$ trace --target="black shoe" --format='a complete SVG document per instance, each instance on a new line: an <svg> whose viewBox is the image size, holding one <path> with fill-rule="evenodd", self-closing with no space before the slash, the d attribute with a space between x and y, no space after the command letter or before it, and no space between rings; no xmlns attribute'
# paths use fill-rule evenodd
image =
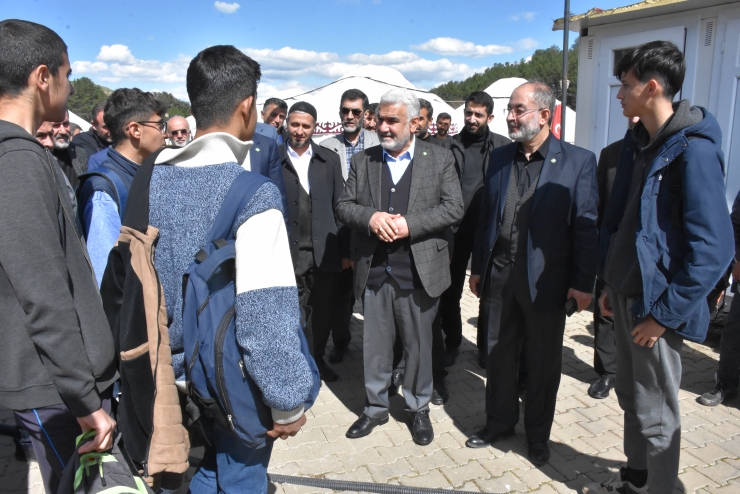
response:
<svg viewBox="0 0 740 494"><path fill-rule="evenodd" d="M433 387L433 392L432 396L431 403L435 405L442 405L448 401L449 397L449 393L443 380L438 382L434 382Z"/></svg>
<svg viewBox="0 0 740 494"><path fill-rule="evenodd" d="M528 449L528 456L530 461L536 466L541 466L547 463L550 457L550 453L549 448L547 442L538 442L534 443L530 443Z"/></svg>
<svg viewBox="0 0 740 494"><path fill-rule="evenodd" d="M360 438L369 435L376 426L388 423L389 417L387 416L383 418L372 418L363 413L351 426L346 433L346 437L351 438Z"/></svg>
<svg viewBox="0 0 740 494"><path fill-rule="evenodd" d="M334 346L330 353L328 358L329 362L335 364L340 363L344 360L345 355L348 351L348 347L342 347Z"/></svg>
<svg viewBox="0 0 740 494"><path fill-rule="evenodd" d="M607 375L601 375L597 381L590 385L588 392L589 396L595 399L604 399L608 397L610 393L610 390L614 387L615 383L615 377Z"/></svg>
<svg viewBox="0 0 740 494"><path fill-rule="evenodd" d="M427 445L431 443L434 437L434 432L429 416L429 410L421 410L423 411L416 412L412 414L412 437L415 443L419 445Z"/></svg>
<svg viewBox="0 0 740 494"><path fill-rule="evenodd" d="M450 367L454 365L455 363L456 357L457 357L459 353L459 349L457 348L453 348L455 349L450 349L446 350L444 360L444 367Z"/></svg>
<svg viewBox="0 0 740 494"><path fill-rule="evenodd" d="M486 447L499 440L516 434L514 428L511 428L502 432L492 432L486 427L479 431L468 439L466 442L466 446L470 448L481 448Z"/></svg>
<svg viewBox="0 0 740 494"><path fill-rule="evenodd" d="M317 367L319 371L321 379L326 382L336 382L339 378L335 371L332 369L324 362L323 357L316 359Z"/></svg>
<svg viewBox="0 0 740 494"><path fill-rule="evenodd" d="M388 389L388 397L392 397L398 394L399 387L400 387L403 380L403 373L399 370L394 370L392 374L392 381L390 386Z"/></svg>
<svg viewBox="0 0 740 494"><path fill-rule="evenodd" d="M737 396L737 389L724 388L719 384L717 384L715 389L700 396L697 400L700 404L707 406L716 406L726 401L731 400Z"/></svg>
<svg viewBox="0 0 740 494"><path fill-rule="evenodd" d="M487 356L485 351L480 351L479 349L478 356L478 363L481 369L486 369L487 365Z"/></svg>

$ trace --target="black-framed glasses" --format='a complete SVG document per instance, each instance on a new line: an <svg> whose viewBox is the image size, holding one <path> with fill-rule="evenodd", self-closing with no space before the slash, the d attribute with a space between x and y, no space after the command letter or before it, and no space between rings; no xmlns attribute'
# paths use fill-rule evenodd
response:
<svg viewBox="0 0 740 494"><path fill-rule="evenodd" d="M506 117L510 114L513 114L514 118L517 119L527 114L535 111L539 111L548 108L536 108L532 109L520 108L508 108L508 107L504 109L504 114Z"/></svg>
<svg viewBox="0 0 740 494"><path fill-rule="evenodd" d="M156 124L161 132L165 134L167 123L165 119L158 121L138 121L135 123L142 124Z"/></svg>
<svg viewBox="0 0 740 494"><path fill-rule="evenodd" d="M357 108L353 108L341 107L340 110L341 114L346 115L347 115L351 112L355 117L359 117L363 112L363 110Z"/></svg>
<svg viewBox="0 0 740 494"><path fill-rule="evenodd" d="M190 131L187 129L181 129L179 130L170 130L169 133L173 136L177 136L181 134L184 136L185 136L189 135Z"/></svg>

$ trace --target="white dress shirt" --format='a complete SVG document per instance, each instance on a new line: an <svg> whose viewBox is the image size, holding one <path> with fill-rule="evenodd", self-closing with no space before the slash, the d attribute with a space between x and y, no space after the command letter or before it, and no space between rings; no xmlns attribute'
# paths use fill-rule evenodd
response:
<svg viewBox="0 0 740 494"><path fill-rule="evenodd" d="M312 146L309 145L307 151L300 156L293 149L290 145L286 145L287 152L292 163L298 175L299 180L302 186L307 193L310 193L310 186L308 176L309 165L313 155Z"/></svg>
<svg viewBox="0 0 740 494"><path fill-rule="evenodd" d="M402 154L397 158L392 157L384 148L383 152L383 157L390 170L393 183L397 184L404 174L414 156L415 146L415 136L412 136L412 140L411 145L407 151Z"/></svg>

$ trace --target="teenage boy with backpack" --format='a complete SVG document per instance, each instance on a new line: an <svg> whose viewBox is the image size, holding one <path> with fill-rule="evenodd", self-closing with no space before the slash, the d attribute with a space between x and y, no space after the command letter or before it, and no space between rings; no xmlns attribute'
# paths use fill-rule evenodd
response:
<svg viewBox="0 0 740 494"><path fill-rule="evenodd" d="M84 430L96 429L96 439L80 448L80 452L102 451L111 447L116 423L105 410L110 408L110 387L118 377L113 363L114 347L86 249L78 231L64 176L53 164L53 157L33 136L43 121L63 121L68 99L73 90L69 80L71 72L66 45L56 33L42 25L20 20L0 21L0 315L0 383L0 404L12 410L30 433L46 491L56 493L64 466L74 451L76 437Z"/></svg>
<svg viewBox="0 0 740 494"><path fill-rule="evenodd" d="M105 106L104 119L112 140L112 146L104 150L107 155L101 165L93 171L81 176L78 188L78 208L97 282L101 283L110 251L117 241L125 211L128 193L135 174L139 167L148 156L164 146L167 106L150 93L134 88L115 90L109 97Z"/></svg>
<svg viewBox="0 0 740 494"><path fill-rule="evenodd" d="M190 380L190 398L198 404L207 442L204 458L190 484L190 493L267 492L266 472L274 439L294 436L306 421L304 409L311 404L318 390L318 372L308 352L300 324L300 307L282 208L282 197L277 185L256 173L249 172L249 152L257 120L256 91L261 72L258 64L233 46L214 46L201 51L189 65L186 81L192 112L198 124L197 137L183 148L166 148L143 164L131 186L131 197L119 242L111 257L100 289L109 314L115 322L120 274L126 270L135 274L142 269L127 267L125 239L141 209L148 201L148 217L132 236L147 235L157 230L153 259L158 286L161 280L175 380L181 389ZM225 262L215 274L205 276L206 288L216 290L219 295L191 303L191 285L211 260L218 259L226 246L233 250L233 263ZM142 314L120 314L119 335L133 328L130 322L142 318ZM201 327L211 331L212 336L185 350L200 335ZM228 295L232 307L223 316L212 317L216 309L223 308ZM220 377L213 387L203 385L202 376L214 374ZM210 238L213 227L222 228L227 210L229 223L217 237ZM142 297L122 287L124 312L128 297ZM247 440L240 432L246 429L258 432ZM232 393L235 374L242 393ZM238 360L226 367L227 357L236 355ZM201 395L213 392L209 405ZM137 199L142 190L146 190L143 201ZM251 408L240 406L246 398Z"/></svg>
<svg viewBox="0 0 740 494"><path fill-rule="evenodd" d="M627 52L615 67L615 75L623 82L617 96L627 117L639 117L640 121L625 136L609 203L601 226L599 279L604 279L607 288L598 302L603 315L613 315L617 355L616 395L624 412L624 452L628 460L617 479L584 487L584 493L674 493L678 476L681 426L678 393L681 377L681 350L683 339L702 342L707 332L709 317L706 297L727 269L733 256L732 228L726 203L720 129L716 119L703 108L691 106L688 100L673 102L684 81L685 62L681 51L671 42L656 41L641 45Z"/></svg>

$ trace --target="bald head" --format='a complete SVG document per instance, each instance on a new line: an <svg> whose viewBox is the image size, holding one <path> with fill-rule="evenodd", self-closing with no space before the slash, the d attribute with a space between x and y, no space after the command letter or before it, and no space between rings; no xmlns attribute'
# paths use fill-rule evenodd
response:
<svg viewBox="0 0 740 494"><path fill-rule="evenodd" d="M172 116L167 123L167 135L173 145L180 147L184 146L189 142L190 136L190 130L188 122L184 117L178 116Z"/></svg>

